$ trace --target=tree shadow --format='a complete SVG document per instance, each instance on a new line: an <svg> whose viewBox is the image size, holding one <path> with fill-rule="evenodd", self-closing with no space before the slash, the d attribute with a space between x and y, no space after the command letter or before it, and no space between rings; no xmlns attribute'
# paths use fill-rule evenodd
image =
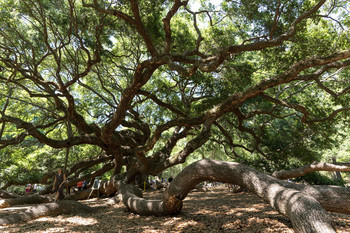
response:
<svg viewBox="0 0 350 233"><path fill-rule="evenodd" d="M93 208L93 212L89 214L62 215L54 217L45 217L25 223L10 225L0 228L0 232L112 232L209 232L293 232L291 223L288 218L281 215L266 203L253 194L248 192L236 193L230 193L222 186L208 192L190 192L184 202L184 206L181 213L177 215L160 217L150 216L142 216L129 212L122 203L113 203L110 198L92 199L81 202ZM350 221L341 223L347 216L338 215L338 223L344 225L339 228L337 223L337 229L349 232L350 228ZM144 194L146 199L158 199L162 197L163 192L157 191L155 192L145 192Z"/></svg>

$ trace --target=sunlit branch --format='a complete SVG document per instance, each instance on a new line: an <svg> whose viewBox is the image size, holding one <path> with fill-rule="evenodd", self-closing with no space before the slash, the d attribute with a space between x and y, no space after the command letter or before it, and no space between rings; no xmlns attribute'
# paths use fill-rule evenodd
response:
<svg viewBox="0 0 350 233"><path fill-rule="evenodd" d="M276 30L277 26L280 16L281 12L280 11L281 5L281 1L279 0L277 1L277 5L274 18L273 23L273 25L270 31L269 36L270 40L272 39Z"/></svg>
<svg viewBox="0 0 350 233"><path fill-rule="evenodd" d="M350 171L350 164L333 164L321 162L316 162L316 161L312 163L295 169L290 170L276 171L271 175L279 179L286 179L300 177L312 172L319 171L333 171L333 172L337 171L341 171L345 172L346 171Z"/></svg>
<svg viewBox="0 0 350 233"><path fill-rule="evenodd" d="M21 119L9 116L2 116L4 117L0 118L0 123L9 122L15 124L17 128L26 130L27 134L32 136L38 140L39 142L44 143L54 148L65 148L70 147L76 145L86 144L99 145L103 147L103 142L102 142L97 138L91 135L82 135L77 137L73 137L69 140L70 139L64 140L56 140L48 137L37 128L34 124L21 120Z"/></svg>
<svg viewBox="0 0 350 233"><path fill-rule="evenodd" d="M188 1L175 0L173 5L171 9L169 10L167 14L163 19L163 28L165 32L165 44L164 53L167 54L170 52L171 46L171 26L170 22L173 16L177 13L178 9L182 6L186 6L188 2Z"/></svg>
<svg viewBox="0 0 350 233"><path fill-rule="evenodd" d="M309 113L305 107L299 104L290 104L282 100L276 99L266 94L262 93L261 96L266 100L276 104L279 105L289 108L294 109L299 112L303 113L303 120L305 120L309 117Z"/></svg>

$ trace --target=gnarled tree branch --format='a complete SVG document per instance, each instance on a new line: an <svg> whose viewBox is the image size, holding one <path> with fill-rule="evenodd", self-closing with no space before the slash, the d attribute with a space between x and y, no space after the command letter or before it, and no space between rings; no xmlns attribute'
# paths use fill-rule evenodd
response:
<svg viewBox="0 0 350 233"><path fill-rule="evenodd" d="M294 169L290 170L276 171L271 175L279 179L286 179L300 177L312 172L319 171L341 171L345 172L346 171L350 171L350 164L335 164L320 162L313 162L313 163Z"/></svg>

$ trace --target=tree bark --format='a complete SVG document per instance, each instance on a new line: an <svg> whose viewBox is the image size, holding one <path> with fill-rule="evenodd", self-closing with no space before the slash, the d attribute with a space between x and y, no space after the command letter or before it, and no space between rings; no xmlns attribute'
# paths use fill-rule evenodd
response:
<svg viewBox="0 0 350 233"><path fill-rule="evenodd" d="M90 193L91 193L92 190L91 189L87 189L85 190L81 190L71 194L67 195L66 195L64 199L67 200L84 200L88 198ZM93 197L97 197L96 193L98 192L93 192L90 197L95 198Z"/></svg>
<svg viewBox="0 0 350 233"><path fill-rule="evenodd" d="M91 208L75 201L63 200L65 201L61 201L53 203L40 204L32 207L21 213L17 213L6 216L0 217L0 225L17 224L15 223L26 221L45 216L53 215L70 214L77 214L88 213L92 211Z"/></svg>
<svg viewBox="0 0 350 233"><path fill-rule="evenodd" d="M51 201L51 199L47 197L36 194L31 194L33 195L26 195L16 198L1 199L0 202L0 208L5 208L17 205L28 204L34 204L47 203Z"/></svg>
<svg viewBox="0 0 350 233"><path fill-rule="evenodd" d="M163 213L166 213L164 208L163 201L157 200L147 200L143 198L141 190L130 184L126 184L122 182L117 182L117 184L121 198L126 207L131 211L137 213L141 215L154 215L159 216L166 215ZM170 214L172 213L167 213Z"/></svg>
<svg viewBox="0 0 350 233"><path fill-rule="evenodd" d="M331 171L335 172L344 171L350 171L350 165L349 163L341 164L333 164L321 162L313 162L313 163L291 170L284 170L275 172L271 175L279 179L286 179L299 177L315 171Z"/></svg>
<svg viewBox="0 0 350 233"><path fill-rule="evenodd" d="M93 198L98 197L98 193L101 197L101 195L109 196L116 195L114 194L118 191L117 190L113 185L111 180L106 182L102 181L101 181L99 190L92 190L92 188L87 189L78 191L76 192L65 196L64 200L83 200L89 198Z"/></svg>
<svg viewBox="0 0 350 233"><path fill-rule="evenodd" d="M182 210L183 201L195 185L203 181L212 181L236 184L254 193L263 199L285 216L289 217L296 232L335 232L334 226L326 210L350 214L350 192L345 188L333 186L312 186L300 185L283 181L257 171L247 166L237 163L204 159L192 164L183 170L171 183L169 187L164 194L163 200L146 200L134 192L134 189L130 185L126 185L121 182L114 182L122 196L124 204L133 212L143 215L169 215L178 213Z"/></svg>
<svg viewBox="0 0 350 233"><path fill-rule="evenodd" d="M335 176L337 180L344 182L344 181L341 175L340 171L335 171ZM336 158L334 155L332 158L332 161L334 164L337 163Z"/></svg>
<svg viewBox="0 0 350 233"><path fill-rule="evenodd" d="M10 193L4 190L1 190L0 188L0 198L16 198L20 197L20 196L14 193Z"/></svg>

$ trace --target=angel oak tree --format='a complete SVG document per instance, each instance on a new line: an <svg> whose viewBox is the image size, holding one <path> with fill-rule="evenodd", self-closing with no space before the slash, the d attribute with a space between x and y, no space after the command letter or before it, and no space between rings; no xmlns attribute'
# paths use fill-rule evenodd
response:
<svg viewBox="0 0 350 233"><path fill-rule="evenodd" d="M208 143L216 143L236 158L248 153L271 162L276 155L284 155L283 159L303 157L293 152L302 147L305 151L323 147L324 123L348 118L350 47L348 34L349 20L347 13L348 1L309 1L224 1L216 7L205 1L199 10L193 10L192 1L173 0L146 1L70 0L11 0L1 1L0 60L0 103L1 109L0 147L4 158L1 170L10 167L14 160L6 151L19 146L39 144L66 150L67 174L74 177L71 183L101 175L113 169L114 176L106 187L106 193L113 194L118 190L127 196L132 193L128 187L137 178L155 175L187 160L194 151ZM181 210L182 201L192 184L206 179L237 183L256 193L290 218L297 232L323 232L335 230L322 207L326 208L321 198L306 195L305 191L257 172L242 165L204 160L198 164L200 176L184 175L185 179L176 178L166 193L163 206L151 214L173 213ZM69 162L70 148L87 145L99 148L103 153L98 157L89 156L73 165ZM77 178L95 165L100 165L92 174ZM291 125L289 133L278 135L278 130ZM217 172L212 175L206 172L206 166L213 166ZM272 143L279 137L285 137L285 142ZM328 127L329 134L334 133L334 127ZM131 210L133 202L125 202ZM310 208L316 210L307 217ZM219 172L221 166L226 175Z"/></svg>

